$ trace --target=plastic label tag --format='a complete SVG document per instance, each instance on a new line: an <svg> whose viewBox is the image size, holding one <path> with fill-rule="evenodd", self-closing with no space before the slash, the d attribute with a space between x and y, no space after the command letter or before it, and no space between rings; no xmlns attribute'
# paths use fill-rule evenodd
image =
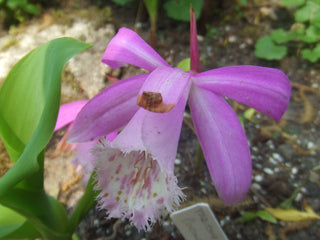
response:
<svg viewBox="0 0 320 240"><path fill-rule="evenodd" d="M198 203L183 209L173 212L170 216L173 221L179 230L186 240L228 240L228 239L219 224L212 211L207 203Z"/></svg>

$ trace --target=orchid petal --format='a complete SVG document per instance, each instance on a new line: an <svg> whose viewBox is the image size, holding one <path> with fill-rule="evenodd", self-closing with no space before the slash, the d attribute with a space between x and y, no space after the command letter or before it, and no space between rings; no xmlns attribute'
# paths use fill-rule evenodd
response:
<svg viewBox="0 0 320 240"><path fill-rule="evenodd" d="M127 124L132 117L139 108L139 107L136 103L136 99L138 92L148 75L149 74L142 74L125 79L113 84L102 91L87 103L87 104L78 115L70 131L69 138L69 142L85 142L108 134L119 129Z"/></svg>
<svg viewBox="0 0 320 240"><path fill-rule="evenodd" d="M288 105L290 98L291 86L288 77L281 71L276 69L263 67L251 66L232 66L230 67L225 67L211 70L194 75L194 83L198 86L209 90L217 94L222 95L254 108L259 111L277 120L280 120Z"/></svg>
<svg viewBox="0 0 320 240"><path fill-rule="evenodd" d="M167 62L149 45L135 32L127 28L120 28L118 32L115 36L110 42L102 58L102 62L107 64L113 68L117 68L122 66L126 64L131 64L145 69L151 71L160 66L169 66Z"/></svg>
<svg viewBox="0 0 320 240"><path fill-rule="evenodd" d="M129 123L111 144L111 148L118 148L123 152L140 151L144 151L152 155L153 158L157 160L160 165L161 169L165 169L173 172L174 162L176 156L183 118L187 97L188 88L183 95L175 107L170 112L164 113L156 113L148 111L142 108L137 112Z"/></svg>
<svg viewBox="0 0 320 240"><path fill-rule="evenodd" d="M189 103L193 120L198 138L204 153L208 168L210 172L211 176L219 195L226 204L232 204L240 202L245 196L250 186L251 180L251 173L252 169L250 153L246 137L243 129L235 113L226 101L221 97L205 89L193 86L190 93Z"/></svg>
<svg viewBox="0 0 320 240"><path fill-rule="evenodd" d="M56 131L69 124L74 121L77 115L83 107L88 101L84 100L82 101L76 101L68 103L61 105L59 111L56 124L54 131Z"/></svg>
<svg viewBox="0 0 320 240"><path fill-rule="evenodd" d="M189 80L191 75L183 71L179 68L163 67L159 67L150 73L139 92L138 101L137 100L138 105L150 111L155 112L169 112L175 105L179 100L190 82Z"/></svg>

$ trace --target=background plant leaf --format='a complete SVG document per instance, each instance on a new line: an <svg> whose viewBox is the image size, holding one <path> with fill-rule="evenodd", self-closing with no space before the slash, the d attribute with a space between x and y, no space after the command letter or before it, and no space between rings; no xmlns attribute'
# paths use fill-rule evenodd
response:
<svg viewBox="0 0 320 240"><path fill-rule="evenodd" d="M203 6L203 0L167 0L164 5L164 7L169 17L175 20L185 21L189 21L190 19L190 13L189 15L190 8L190 4L192 4L197 19L200 17Z"/></svg>
<svg viewBox="0 0 320 240"><path fill-rule="evenodd" d="M60 85L61 73L65 64L70 58L91 46L90 45L71 38L59 38L42 45L31 52L19 61L12 69L5 80L0 90L0 135L9 154L12 160L15 164L0 180L0 198L5 195L6 191L14 186L20 181L29 177L30 182L35 184L39 184L36 178L30 179L30 177L35 173L40 179L43 173L40 168L43 164L43 159L38 159L39 154L47 144L53 132L59 108L60 92Z"/></svg>
<svg viewBox="0 0 320 240"><path fill-rule="evenodd" d="M287 46L277 45L273 43L271 36L268 35L264 37L259 39L255 45L255 56L261 58L268 60L279 60L286 56L287 52Z"/></svg>
<svg viewBox="0 0 320 240"><path fill-rule="evenodd" d="M295 17L295 21L299 22L303 22L312 21L313 18L317 15L320 10L320 5L312 1L307 1L305 5L298 9L296 11L294 15Z"/></svg>
<svg viewBox="0 0 320 240"><path fill-rule="evenodd" d="M313 63L319 60L320 58L320 44L317 44L315 48L313 49L303 49L301 52L302 57L307 60Z"/></svg>
<svg viewBox="0 0 320 240"><path fill-rule="evenodd" d="M307 0L281 0L283 6L292 7L297 7L302 5L306 3L304 2Z"/></svg>

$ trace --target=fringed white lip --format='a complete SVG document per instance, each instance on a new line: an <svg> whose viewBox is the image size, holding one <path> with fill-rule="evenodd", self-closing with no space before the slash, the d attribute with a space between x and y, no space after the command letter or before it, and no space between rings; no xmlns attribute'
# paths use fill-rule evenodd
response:
<svg viewBox="0 0 320 240"><path fill-rule="evenodd" d="M96 163L97 183L96 188L100 190L99 199L99 207L107 210L107 218L113 218L126 217L140 230L150 230L150 228L166 210L171 213L180 203L184 196L182 190L178 187L176 178L173 172L161 169L157 161L151 155L144 151L134 151L127 153L123 153L118 149L110 148L108 142L103 140L97 145L93 153L97 158Z"/></svg>

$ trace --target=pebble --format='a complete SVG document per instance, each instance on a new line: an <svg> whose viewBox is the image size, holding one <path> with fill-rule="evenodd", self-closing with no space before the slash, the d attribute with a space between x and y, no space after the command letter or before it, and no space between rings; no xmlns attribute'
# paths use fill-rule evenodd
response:
<svg viewBox="0 0 320 240"><path fill-rule="evenodd" d="M228 39L229 43L235 43L237 41L237 37L232 35L231 37L230 35Z"/></svg>
<svg viewBox="0 0 320 240"><path fill-rule="evenodd" d="M272 158L278 161L279 162L283 162L283 157L278 153L273 153L272 156Z"/></svg>
<svg viewBox="0 0 320 240"><path fill-rule="evenodd" d="M257 182L262 182L264 178L263 177L262 175L256 175L255 177L254 175L254 180Z"/></svg>
<svg viewBox="0 0 320 240"><path fill-rule="evenodd" d="M230 216L228 216L224 217L220 222L220 224L223 228L224 225L230 221Z"/></svg>
<svg viewBox="0 0 320 240"><path fill-rule="evenodd" d="M291 173L295 175L296 174L298 173L298 168L297 167L293 167L291 170Z"/></svg>
<svg viewBox="0 0 320 240"><path fill-rule="evenodd" d="M271 175L275 174L274 173L274 171L272 169L268 168L264 168L263 171L268 174Z"/></svg>
<svg viewBox="0 0 320 240"><path fill-rule="evenodd" d="M275 148L274 144L272 140L270 140L266 142L267 146L271 149L275 149Z"/></svg>

